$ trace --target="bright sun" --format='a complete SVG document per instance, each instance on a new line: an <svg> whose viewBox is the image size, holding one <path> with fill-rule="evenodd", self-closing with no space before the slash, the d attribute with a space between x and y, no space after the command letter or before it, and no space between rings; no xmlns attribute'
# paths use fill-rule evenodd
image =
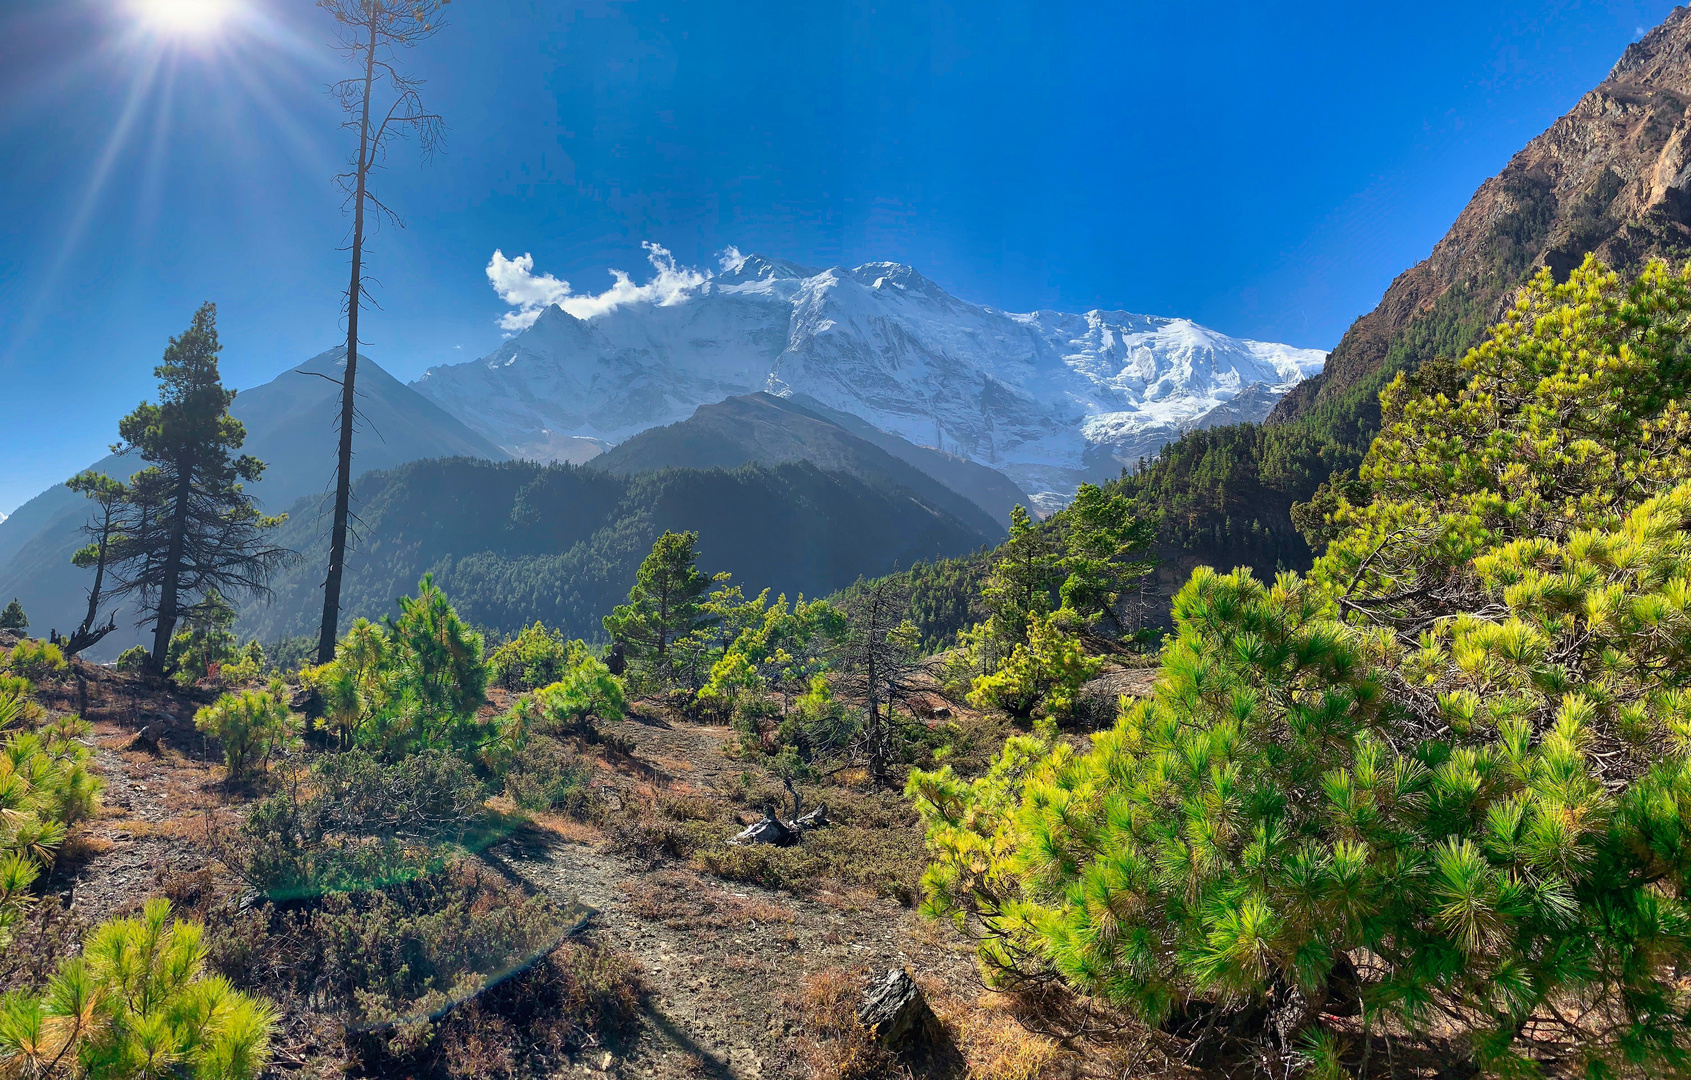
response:
<svg viewBox="0 0 1691 1080"><path fill-rule="evenodd" d="M216 33L224 20L232 11L234 0L132 0L132 6L143 23L155 32L166 35L204 37Z"/></svg>

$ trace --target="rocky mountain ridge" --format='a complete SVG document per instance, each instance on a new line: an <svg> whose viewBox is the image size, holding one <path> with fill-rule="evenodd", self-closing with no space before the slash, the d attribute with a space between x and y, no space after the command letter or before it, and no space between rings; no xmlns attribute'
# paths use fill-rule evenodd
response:
<svg viewBox="0 0 1691 1080"><path fill-rule="evenodd" d="M1280 399L1268 422L1286 423L1325 403L1334 402L1387 368L1413 367L1437 354L1460 355L1501 313L1517 286L1544 267L1562 278L1590 252L1624 272L1657 255L1678 261L1691 256L1691 11L1681 7L1626 49L1605 80L1512 157L1503 170L1484 182L1428 257L1393 280L1376 309L1358 319L1336 346L1323 372Z"/></svg>

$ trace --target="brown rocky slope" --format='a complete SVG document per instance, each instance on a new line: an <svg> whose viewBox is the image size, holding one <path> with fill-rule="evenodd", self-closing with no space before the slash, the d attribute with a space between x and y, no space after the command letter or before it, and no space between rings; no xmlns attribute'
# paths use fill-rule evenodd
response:
<svg viewBox="0 0 1691 1080"><path fill-rule="evenodd" d="M1485 181L1428 258L1397 277L1374 310L1355 321L1333 352L1323 374L1301 385L1278 404L1268 423L1286 423L1339 396L1390 366L1417 366L1429 345L1453 352L1470 344L1497 315L1517 286L1544 266L1562 278L1590 252L1624 272L1657 255L1680 261L1691 255L1691 8L1682 6L1625 52L1606 78L1554 124L1519 151L1499 174ZM1429 320L1467 324L1453 333L1416 325Z"/></svg>

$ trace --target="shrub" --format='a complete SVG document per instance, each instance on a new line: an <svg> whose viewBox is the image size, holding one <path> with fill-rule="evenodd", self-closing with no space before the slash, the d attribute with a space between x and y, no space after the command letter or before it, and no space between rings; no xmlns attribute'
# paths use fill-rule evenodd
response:
<svg viewBox="0 0 1691 1080"><path fill-rule="evenodd" d="M618 1030L630 1020L640 991L633 966L613 954L564 940L579 914L523 892L484 867L465 861L449 863L418 878L377 889L328 896L311 909L280 910L267 905L253 911L215 942L214 960L232 976L275 994L315 1001L342 1020L357 1051L367 1061L417 1065L445 1042L463 1068L490 1054L494 1073L528 1042L552 1042L555 1049L580 1047L597 1031ZM501 1050L476 1045L490 1039L492 1028L510 1039Z"/></svg>
<svg viewBox="0 0 1691 1080"><path fill-rule="evenodd" d="M150 653L144 646L135 645L121 653L115 663L116 670L123 673L137 674L147 671L150 664Z"/></svg>
<svg viewBox="0 0 1691 1080"><path fill-rule="evenodd" d="M1060 720L1068 717L1080 687L1097 673L1103 661L1086 655L1078 636L1069 627L1071 613L1064 609L1054 613L1028 616L1026 641L1017 644L996 670L974 679L967 701L978 708L996 707L1024 719L1038 714Z"/></svg>
<svg viewBox="0 0 1691 1080"><path fill-rule="evenodd" d="M464 752L480 749L495 734L476 720L477 711L485 702L487 679L482 637L463 622L428 574L419 582L417 596L400 598L401 614L384 628L360 618L338 645L335 661L302 672L302 682L321 699L327 721L338 731L343 747L358 742L392 761L419 749L444 747Z"/></svg>
<svg viewBox="0 0 1691 1080"><path fill-rule="evenodd" d="M288 734L289 712L278 685L267 691L243 691L237 694L223 694L214 704L198 709L195 718L196 728L218 740L222 745L230 779L237 782L246 779L250 771L265 764L274 750L283 743Z"/></svg>
<svg viewBox="0 0 1691 1080"><path fill-rule="evenodd" d="M234 990L225 979L204 975L203 927L194 922L172 921L168 900L149 900L140 917L106 922L86 937L81 955L64 962L42 992L15 991L0 998L0 1073L28 1076L70 1075L74 1071L91 1078L186 1075L212 1080L244 1080L258 1075L267 1066L275 1013L269 1004Z"/></svg>
<svg viewBox="0 0 1691 1080"><path fill-rule="evenodd" d="M598 659L584 653L571 661L561 679L518 701L507 720L515 736L530 732L555 735L588 733L592 717L615 722L624 718L627 704L623 683Z"/></svg>
<svg viewBox="0 0 1691 1080"><path fill-rule="evenodd" d="M309 793L302 795L297 784L252 806L243 822L239 842L223 853L223 860L253 888L274 901L288 901L370 888L375 883L410 880L438 870L449 858L440 845L476 840L485 825L481 785L466 762L446 750L425 750L390 765L362 750L324 757L315 768Z"/></svg>
<svg viewBox="0 0 1691 1080"><path fill-rule="evenodd" d="M507 793L518 806L526 810L563 812L579 820L591 820L598 816L598 804L591 790L593 767L589 762L554 739L536 736L527 740L508 768L505 778Z"/></svg>
<svg viewBox="0 0 1691 1080"><path fill-rule="evenodd" d="M585 654L586 648L580 641L570 642L565 640L561 632L547 629L538 621L524 629L513 639L495 648L488 658L488 674L492 682L510 691L531 690L557 682L574 656Z"/></svg>
<svg viewBox="0 0 1691 1080"><path fill-rule="evenodd" d="M62 677L68 669L68 664L60 647L55 644L34 639L24 639L11 649L6 665L15 674L34 682Z"/></svg>
<svg viewBox="0 0 1691 1080"><path fill-rule="evenodd" d="M222 685L230 687L241 687L257 681L267 668L265 652L259 642L253 640L219 664L215 671L215 677Z"/></svg>
<svg viewBox="0 0 1691 1080"><path fill-rule="evenodd" d="M43 868L51 864L71 827L95 813L102 782L88 769L89 750L81 741L90 729L83 720L67 718L41 730L15 729L0 744L0 945L4 945L30 897L30 888ZM14 691L23 680L12 680Z"/></svg>
<svg viewBox="0 0 1691 1080"><path fill-rule="evenodd" d="M33 688L28 680L20 676L0 672L0 731L4 731L16 725L32 724L39 716L40 710L30 697Z"/></svg>

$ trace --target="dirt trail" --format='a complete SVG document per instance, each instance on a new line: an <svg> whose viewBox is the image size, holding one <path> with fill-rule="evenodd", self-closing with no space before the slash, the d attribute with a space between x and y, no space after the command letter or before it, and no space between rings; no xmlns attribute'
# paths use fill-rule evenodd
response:
<svg viewBox="0 0 1691 1080"><path fill-rule="evenodd" d="M829 968L862 967L879 972L895 965L948 981L970 979L972 966L965 948L893 900L825 893L813 900L748 885L720 881L684 868L644 869L596 844L563 844L546 851L521 850L507 843L489 854L532 885L561 901L578 900L596 909L595 931L603 940L638 957L654 993L638 1037L609 1066L627 1076L767 1078L804 1075L787 1003L804 975ZM721 751L729 729L681 725L667 728L632 722L608 727L636 743L635 756L666 775L673 789L703 793L738 770Z"/></svg>
<svg viewBox="0 0 1691 1080"><path fill-rule="evenodd" d="M807 898L717 879L676 862L652 869L614 853L605 837L594 835L536 847L512 839L484 852L483 856L561 903L579 901L597 910L586 932L638 959L653 994L635 1035L620 1044L577 1055L576 1074L760 1080L806 1076L791 1002L806 975L833 968L881 972L894 965L962 989L973 982L968 949L944 928L925 923L894 900L843 890ZM94 766L104 779L103 810L86 831L83 854L58 866L53 885L84 926L135 908L174 875L192 873L214 863L213 834L232 835L245 799L226 790L192 721L192 701L108 696L96 690L92 709ZM604 728L632 747L630 754L609 755L617 786L722 799L744 768L723 752L732 729L665 720L650 712ZM135 747L135 733L144 727L157 738L158 750ZM69 701L54 700L53 712L70 712Z"/></svg>

